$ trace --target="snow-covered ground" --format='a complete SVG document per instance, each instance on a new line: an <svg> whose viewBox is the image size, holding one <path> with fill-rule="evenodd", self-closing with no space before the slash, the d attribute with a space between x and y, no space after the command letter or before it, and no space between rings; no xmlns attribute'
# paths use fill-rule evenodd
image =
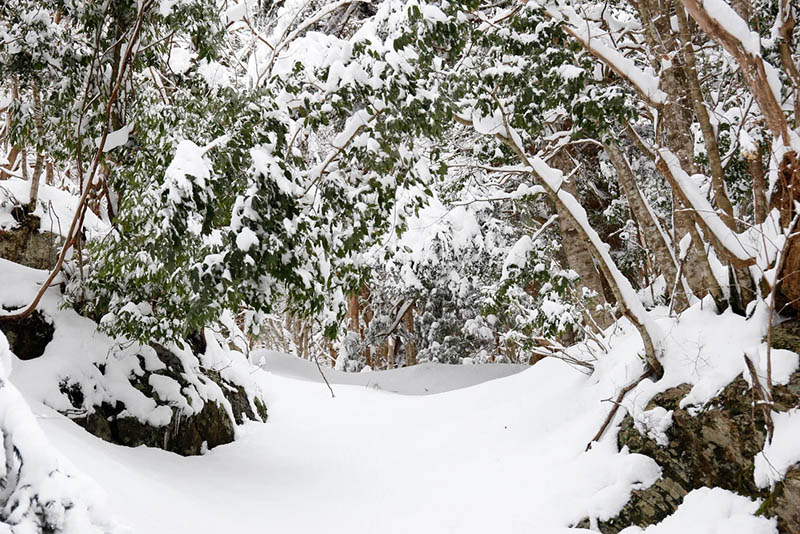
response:
<svg viewBox="0 0 800 534"><path fill-rule="evenodd" d="M528 364L485 364L463 365L425 363L413 366L384 371L367 371L359 373L350 373L328 368L321 368L325 378L332 385L342 384L359 386L407 395L430 395L464 388L520 372L528 368ZM324 383L320 370L313 361L304 360L288 354L267 350L256 350L251 352L251 360L258 362L266 371L283 376Z"/></svg>
<svg viewBox="0 0 800 534"><path fill-rule="evenodd" d="M94 480L104 491L118 522L140 533L401 533L563 533L585 517L600 521L612 517L626 503L632 489L649 485L659 477L659 467L648 457L617 450L614 428L588 452L583 451L609 410L606 400L641 373L640 342L632 329L619 329L608 337L609 354L602 354L591 377L552 358L523 371L493 380L499 372L491 366L467 367L464 373L442 365L409 370L351 375L356 384L344 384L341 376L330 371L336 398L312 374L309 362L291 360L289 356L266 354L266 370L255 370L252 377L266 394L270 415L267 424L248 423L235 443L215 448L204 456L184 458L156 449L119 447L99 440L41 403L34 393L21 386L48 439L74 468ZM662 316L658 325L667 332L664 379L656 384L646 381L629 395L628 407L636 414L653 393L685 380L695 384L689 400L702 404L743 369L742 349L757 356L760 336L756 321L747 321L729 312L720 316L696 305L678 321ZM720 489L693 491L675 515L645 531L649 534L710 533L765 534L775 532L774 521L752 515L759 503ZM773 375L777 381L785 380L798 363L796 354L775 351ZM404 395L388 392L420 393L420 384L438 395ZM15 362L13 377L31 363ZM642 532L632 527L627 534Z"/></svg>

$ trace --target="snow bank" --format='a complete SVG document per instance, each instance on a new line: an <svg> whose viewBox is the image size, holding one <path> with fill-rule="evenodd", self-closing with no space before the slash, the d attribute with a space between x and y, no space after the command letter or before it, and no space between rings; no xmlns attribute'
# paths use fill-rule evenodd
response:
<svg viewBox="0 0 800 534"><path fill-rule="evenodd" d="M776 483L783 479L789 469L800 461L800 408L793 408L787 412L773 413L774 433L772 441L766 444L763 451L755 456L755 468L754 475L756 483L760 488L774 487Z"/></svg>
<svg viewBox="0 0 800 534"><path fill-rule="evenodd" d="M201 369L219 372L223 378L244 389L251 404L254 398L261 395L257 385L248 377L253 368L241 352L221 348L213 332L207 331L206 338L209 348L206 354L197 356L188 350L175 346L169 347L180 368L171 370L181 372L183 386L166 376L149 375L148 382L162 402L158 403L131 383L135 378L162 371L166 368L152 347L110 338L97 330L97 324L69 308L62 310L58 287L47 290L38 308L55 328L53 337L41 357L26 361L15 361L10 379L31 398L63 413L86 417L97 406L125 403L125 415L155 427L167 426L173 417L173 408L186 417L198 414L206 402L216 402L225 409L231 420L235 420L231 405L219 385L206 377ZM0 305L15 309L30 302L47 273L0 259L0 270L4 284L0 286ZM68 392L80 388L81 398L79 404Z"/></svg>
<svg viewBox="0 0 800 534"><path fill-rule="evenodd" d="M531 366L524 364L488 364L456 365L436 363L427 363L408 367L379 371L364 371L360 373L351 373L324 368L323 372L329 383L336 385L360 386L377 390L405 395L430 395L469 387L524 371ZM251 352L252 361L259 362L263 369L275 375L322 383L323 379L318 368L313 361L306 360L290 355L268 350L256 350Z"/></svg>
<svg viewBox="0 0 800 534"><path fill-rule="evenodd" d="M72 406L57 386L63 377L77 377L98 387L86 393L94 401L118 397L131 385L122 378L143 369L156 369L160 360L146 351L125 352L97 331L91 321L59 307L57 289L51 289L42 301L42 311L54 321L55 337L41 358L15 364L10 378L44 417L41 421L47 440L104 489L121 521L144 533L274 532L352 534L425 532L562 534L586 518L593 522L612 519L627 502L633 490L646 488L660 477L660 467L649 457L617 449L616 434L623 409L602 439L587 453L584 448L608 413L608 400L643 372L641 337L627 320L605 334L606 353L598 346L577 345L567 350L573 358L592 359L596 371L589 377L556 359L546 359L525 370L515 366L423 366L386 372L349 374L326 371L337 393L333 399L308 362L270 353L250 354L256 362L263 355L268 372L245 365L244 354L227 349L209 331L207 352L197 357L188 352L174 352L190 368L206 367L239 384L262 391L271 413L269 423L240 426L239 439L199 457L183 458L155 449L118 447L99 440L41 403L60 408ZM758 368L764 365L765 310L757 308L749 321L730 312L719 314L708 301L698 303L675 320L662 307L648 313L663 333L663 378L656 383L645 379L623 402L645 432L665 433L670 420L667 412L645 412L647 402L657 393L687 381L693 386L684 404L704 404L745 370L743 354L750 354ZM691 493L675 515L645 531L649 534L677 534L685 532L774 532L774 523L752 515L758 504L719 489ZM4 283L0 288L0 302L17 306L29 300L45 273L0 261ZM796 411L784 421L776 419L776 438L766 455L773 461L796 433ZM796 354L773 350L773 372L778 383L798 367ZM98 504L64 507L64 516L89 517L90 524L102 524ZM50 451L35 460L38 485L58 460ZM157 378L151 385L181 406L176 382ZM6 386L0 407L20 418L19 396ZM100 363L120 376L119 384L110 386L94 376ZM45 487L39 493L57 503L61 494ZM60 489L79 482L67 477L54 483ZM158 417L144 402L131 408ZM415 513L403 512L410 501ZM716 523L729 530L712 530ZM32 428L26 422L14 428Z"/></svg>
<svg viewBox="0 0 800 534"><path fill-rule="evenodd" d="M276 353L256 352L250 355L256 361L263 357L266 370L247 371L246 378L263 390L271 413L267 425L245 425L238 440L199 457L181 458L151 448L127 449L101 442L55 415L42 422L50 439L76 464L105 487L120 518L145 533L279 532L348 534L425 532L562 534L581 531L568 528L588 517L593 522L610 519L625 505L634 489L646 488L660 477L660 469L651 458L616 449L616 425L587 453L584 449L609 411L607 400L642 373L641 340L631 324L623 322L605 336L608 354L593 346L596 372L588 377L558 360L548 358L525 370L512 366L422 366L385 372L350 374L324 370L337 394L332 399L312 363ZM692 402L705 402L744 370L743 350L759 354L763 323L757 315L749 321L730 313L719 315L705 303L700 303L676 320L659 307L651 314L664 332L664 378L656 383L644 381L625 402L635 416L654 394L686 380L693 385ZM774 533L773 521L752 516L759 503L721 490L699 490L690 494L675 515L643 532L650 534ZM200 364L237 372L226 368L228 352L212 343ZM670 420L665 413L649 413L640 418L647 428L664 431ZM796 355L778 355L783 362L780 377L797 365ZM570 347L570 355L584 359L592 357L585 346ZM413 502L414 514L403 512ZM503 378L491 373L512 373Z"/></svg>

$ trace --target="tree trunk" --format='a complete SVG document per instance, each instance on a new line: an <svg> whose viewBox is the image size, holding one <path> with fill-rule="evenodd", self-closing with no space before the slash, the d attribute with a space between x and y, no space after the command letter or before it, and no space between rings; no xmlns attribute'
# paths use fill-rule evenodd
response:
<svg viewBox="0 0 800 534"><path fill-rule="evenodd" d="M687 18L682 6L676 6L675 10L683 44L682 49L685 62L684 67L684 75L689 85L691 100L696 116L701 128L711 173L711 179L715 204L721 212L720 216L727 226L735 231L736 227L733 207L725 189L724 180L724 172L721 161L718 142L712 126L698 77L692 41L689 31Z"/></svg>
<svg viewBox="0 0 800 534"><path fill-rule="evenodd" d="M416 365L417 361L417 348L414 339L414 323L413 319L414 307L412 304L407 310L404 316L404 324L408 337L405 343L405 356L406 366Z"/></svg>
<svg viewBox="0 0 800 534"><path fill-rule="evenodd" d="M585 211L574 196L563 187L563 172L560 177L554 175L558 171L540 160L529 161L523 154L523 161L530 165L539 182L543 185L557 206L561 207L560 211L568 222L578 231L579 237L591 247L592 252L599 257L598 264L610 286L621 312L628 318L640 334L643 342L646 362L658 378L664 373L660 361L662 335L660 329L647 314L631 284L618 269L596 231L589 224Z"/></svg>
<svg viewBox="0 0 800 534"><path fill-rule="evenodd" d="M643 233L643 238L646 244L653 252L657 264L665 278L668 299L670 292L675 285L678 274L677 261L668 244L666 233L657 220L640 191L626 158L618 146L612 142L605 143L605 148L610 160L615 168L622 188L632 212ZM680 312L688 307L688 301L684 292L680 291L675 294L674 310Z"/></svg>
<svg viewBox="0 0 800 534"><path fill-rule="evenodd" d="M41 175L43 170L44 158L40 150L36 150L36 158L31 181L29 202L27 208L29 212L35 211L37 202ZM35 83L32 88L34 105L33 111L34 113L34 121L39 139L40 143L44 135L42 120L41 100L38 87Z"/></svg>
<svg viewBox="0 0 800 534"><path fill-rule="evenodd" d="M568 266L580 276L580 287L584 287L596 294L594 298L597 305L604 306L607 302L605 296L601 275L598 271L591 251L575 226L570 222L571 218L565 211L565 207L560 202L554 202L559 219L559 227L562 238L561 244ZM613 323L613 317L606 311L589 310L592 319L600 328L605 329ZM553 158L554 166L567 176L569 170L568 159L566 155L558 154ZM577 189L573 182L564 180L561 187L577 198Z"/></svg>
<svg viewBox="0 0 800 534"><path fill-rule="evenodd" d="M46 184L51 186L54 185L54 169L52 161L48 159L46 166L46 170L45 174L46 178L45 180Z"/></svg>
<svg viewBox="0 0 800 534"><path fill-rule="evenodd" d="M679 52L680 48L670 24L672 1L641 0L638 4L641 18L646 27L646 38L651 49L651 60L657 68L659 57L671 57L671 65L661 71L661 88L668 96L667 104L660 109L659 131L657 135L660 144L666 147L676 155L683 169L690 175L695 173L694 156L694 139L690 127L693 121L691 100L686 90L688 83L685 77ZM688 233L691 238L691 247L685 259L684 274L691 290L699 299L710 293L720 309L727 307L725 296L711 268L706 250L694 223L694 214L687 211L677 195L673 193L673 216L675 235L672 243L677 246Z"/></svg>
<svg viewBox="0 0 800 534"><path fill-rule="evenodd" d="M17 162L17 160L20 155L20 149L16 146L12 146L7 157L9 163L6 168L7 168L9 172L7 172L0 167L0 180L6 180L11 177L10 171L13 171Z"/></svg>

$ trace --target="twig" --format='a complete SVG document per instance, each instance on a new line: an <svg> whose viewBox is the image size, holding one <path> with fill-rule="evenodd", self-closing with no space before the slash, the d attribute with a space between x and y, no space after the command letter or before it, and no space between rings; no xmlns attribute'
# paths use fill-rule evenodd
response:
<svg viewBox="0 0 800 534"><path fill-rule="evenodd" d="M771 391L764 388L757 373L754 365L751 359L745 353L743 356L747 367L753 382L752 388L755 396L760 402L758 403L762 411L767 429L766 443L770 443L774 432L774 425L771 414L772 398Z"/></svg>
<svg viewBox="0 0 800 534"><path fill-rule="evenodd" d="M319 371L325 383L330 391L332 398L336 398L333 390L330 384L324 374L319 363L316 353L314 353L314 360Z"/></svg>

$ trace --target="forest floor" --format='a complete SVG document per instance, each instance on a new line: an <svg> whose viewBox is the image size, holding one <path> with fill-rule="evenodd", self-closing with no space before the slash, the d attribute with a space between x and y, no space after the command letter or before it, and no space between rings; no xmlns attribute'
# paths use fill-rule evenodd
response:
<svg viewBox="0 0 800 534"><path fill-rule="evenodd" d="M366 373L346 379L358 384L341 384L341 374L329 372L336 397L319 380L312 363L266 352L264 367L252 373L265 393L270 417L266 424L250 423L241 428L237 440L198 457L182 457L156 449L119 447L102 441L40 402L24 379L19 384L51 443L68 461L103 487L116 520L139 533L411 533L563 533L588 516L591 522L612 518L628 499L632 489L651 484L661 472L652 459L617 448L615 425L586 453L585 447L602 423L618 390L641 374L640 343L633 329L619 328L606 339L608 353L599 353L592 376L555 359L546 359L525 370L515 366L422 366L417 369ZM658 320L666 332L665 378L658 382L645 381L628 396L630 410L638 413L654 392L685 381L694 384L689 400L702 404L741 372L741 348L760 343L760 334L733 313L718 315L697 305L677 320L665 316ZM759 504L722 489L691 492L677 512L663 523L648 529L646 534L713 533L767 534L775 531L773 521L752 516ZM777 381L797 368L797 355L778 350L773 371ZM20 361L10 380L25 365ZM424 395L425 389L442 393Z"/></svg>

